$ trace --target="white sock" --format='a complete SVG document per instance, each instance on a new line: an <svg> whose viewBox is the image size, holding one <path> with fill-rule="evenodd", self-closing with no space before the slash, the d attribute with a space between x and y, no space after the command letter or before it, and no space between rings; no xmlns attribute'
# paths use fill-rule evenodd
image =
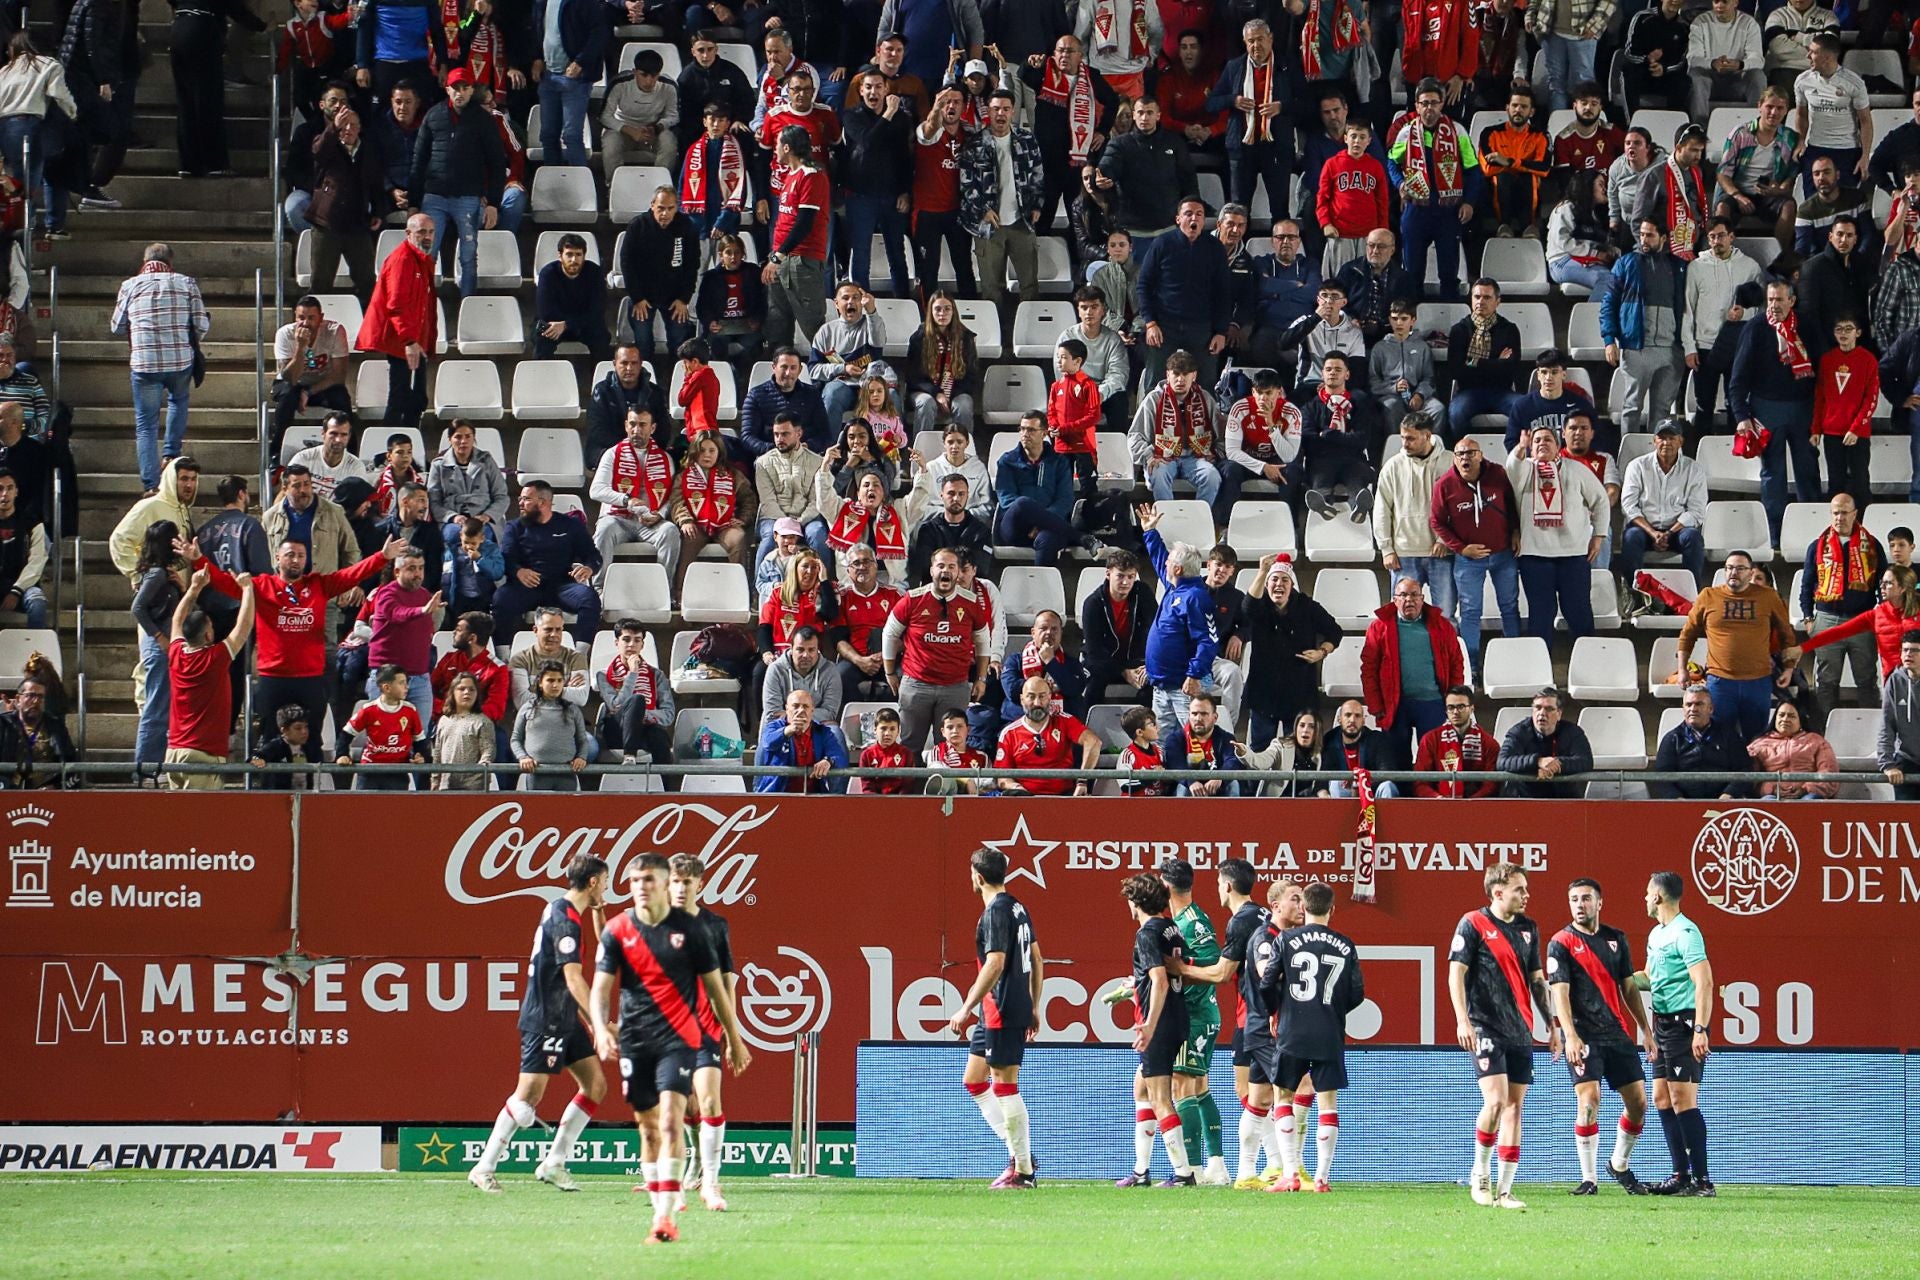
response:
<svg viewBox="0 0 1920 1280"><path fill-rule="evenodd" d="M475 1172L494 1173L505 1153L506 1145L519 1130L531 1123L534 1117L533 1109L517 1099L510 1099L498 1115L481 1158L475 1165Z"/></svg>
<svg viewBox="0 0 1920 1280"><path fill-rule="evenodd" d="M1239 1124L1239 1150L1237 1179L1245 1179L1255 1176L1261 1147L1270 1143L1272 1121L1265 1108L1256 1108L1249 1104L1244 1104Z"/></svg>
<svg viewBox="0 0 1920 1280"><path fill-rule="evenodd" d="M701 1170L703 1163L700 1157L700 1119L696 1115L682 1132L687 1152L685 1174L686 1183L691 1184L702 1176Z"/></svg>
<svg viewBox="0 0 1920 1280"><path fill-rule="evenodd" d="M1134 1171L1143 1174L1149 1171L1153 1144L1158 1123L1151 1108L1137 1107L1134 1141L1135 1151Z"/></svg>
<svg viewBox="0 0 1920 1280"><path fill-rule="evenodd" d="M1629 1128L1627 1119L1623 1114L1616 1131L1616 1141L1611 1161L1611 1168L1624 1171L1631 1167L1631 1156L1640 1135L1640 1130L1636 1128Z"/></svg>
<svg viewBox="0 0 1920 1280"><path fill-rule="evenodd" d="M1598 1123L1584 1125L1576 1123L1575 1127L1576 1147L1583 1182L1597 1182Z"/></svg>
<svg viewBox="0 0 1920 1280"><path fill-rule="evenodd" d="M659 1212L670 1218L677 1213L687 1158L684 1154L678 1157L670 1157L660 1162L658 1167L661 1175L663 1188Z"/></svg>
<svg viewBox="0 0 1920 1280"><path fill-rule="evenodd" d="M1312 1108L1315 1095L1311 1093L1296 1094L1291 1110L1294 1122L1292 1143L1293 1165L1296 1170L1304 1170L1303 1153L1308 1121Z"/></svg>
<svg viewBox="0 0 1920 1280"><path fill-rule="evenodd" d="M725 1118L721 1117L703 1118L700 1128L698 1147L700 1167L700 1182L703 1187L717 1188L722 1165L725 1135Z"/></svg>
<svg viewBox="0 0 1920 1280"><path fill-rule="evenodd" d="M1031 1175L1032 1165L1030 1146L1029 1117L1023 1098L1016 1090L998 1096L1003 1113L1008 1147L1017 1172Z"/></svg>
<svg viewBox="0 0 1920 1280"><path fill-rule="evenodd" d="M1274 1123L1278 1142L1280 1165L1283 1177L1292 1177L1298 1174L1300 1167L1300 1148L1297 1138L1297 1124L1294 1109L1288 1105L1275 1108Z"/></svg>
<svg viewBox="0 0 1920 1280"><path fill-rule="evenodd" d="M553 1163L564 1166L568 1163L575 1144L593 1115L593 1110L582 1108L582 1097L577 1095L568 1105L561 1118L549 1156ZM594 1104L588 1102L588 1108L593 1108Z"/></svg>
<svg viewBox="0 0 1920 1280"><path fill-rule="evenodd" d="M1506 1148L1501 1156L1496 1160L1497 1180L1496 1195L1504 1196L1510 1193L1517 1171L1519 1160L1519 1146Z"/></svg>
<svg viewBox="0 0 1920 1280"><path fill-rule="evenodd" d="M1160 1130L1161 1138L1170 1160L1174 1175L1178 1177L1187 1175L1191 1172L1181 1123L1176 1113L1168 1118L1173 1122Z"/></svg>
<svg viewBox="0 0 1920 1280"><path fill-rule="evenodd" d="M1490 1168L1494 1153L1495 1134L1477 1128L1473 1170L1473 1181L1476 1186L1487 1183L1490 1177Z"/></svg>
<svg viewBox="0 0 1920 1280"><path fill-rule="evenodd" d="M1316 1182L1328 1183L1339 1134L1337 1112L1324 1112L1320 1115L1316 1138L1317 1151Z"/></svg>
<svg viewBox="0 0 1920 1280"><path fill-rule="evenodd" d="M1263 1132L1263 1144L1265 1148L1268 1170L1284 1169L1283 1151L1291 1147L1290 1139L1283 1140L1280 1127L1282 1119L1291 1122L1292 1115L1290 1106L1282 1104L1273 1108L1267 1118L1267 1124Z"/></svg>
<svg viewBox="0 0 1920 1280"><path fill-rule="evenodd" d="M998 1139L1005 1143L1008 1138L1008 1130L1002 1100L991 1092L990 1085L982 1084L977 1092L973 1092L973 1087L969 1085L969 1091L986 1121Z"/></svg>
<svg viewBox="0 0 1920 1280"><path fill-rule="evenodd" d="M643 1183L647 1188L652 1211L656 1218L664 1212L662 1194L660 1190L661 1170L663 1162L651 1161L642 1161L642 1171Z"/></svg>

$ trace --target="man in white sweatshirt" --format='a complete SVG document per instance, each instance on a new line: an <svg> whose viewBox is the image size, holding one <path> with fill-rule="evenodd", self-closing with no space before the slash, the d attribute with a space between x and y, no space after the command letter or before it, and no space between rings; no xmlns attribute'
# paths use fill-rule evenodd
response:
<svg viewBox="0 0 1920 1280"><path fill-rule="evenodd" d="M1107 325L1108 310L1104 294L1093 286L1083 285L1072 295L1079 322L1065 329L1055 343L1054 376L1056 380L1063 376L1059 364L1059 344L1072 337L1085 344L1088 354L1081 371L1098 384L1101 397L1104 431L1125 432L1130 424L1129 389L1132 380L1127 345L1119 333Z"/></svg>
<svg viewBox="0 0 1920 1280"><path fill-rule="evenodd" d="M1760 284L1763 272L1756 261L1737 247L1735 223L1724 217L1715 217L1707 230L1707 252L1699 255L1687 266L1684 305L1681 320L1681 344L1698 408L1691 423L1695 442L1710 430L1723 381L1730 375L1732 350L1716 351L1716 342L1725 324L1745 321L1747 312L1734 301L1737 288L1744 283Z"/></svg>
<svg viewBox="0 0 1920 1280"><path fill-rule="evenodd" d="M1740 11L1738 0L1712 0L1710 11L1696 18L1689 29L1687 64L1690 81L1690 114L1695 121L1706 122L1713 99L1744 104L1757 102L1766 84L1761 26L1753 17Z"/></svg>
<svg viewBox="0 0 1920 1280"><path fill-rule="evenodd" d="M1401 418L1398 430L1402 448L1381 467L1372 509L1374 537L1393 585L1410 578L1426 586L1431 603L1444 613L1452 613L1455 593L1449 550L1430 528L1434 486L1449 468L1450 456L1438 446L1429 421L1416 413Z"/></svg>
<svg viewBox="0 0 1920 1280"><path fill-rule="evenodd" d="M1607 490L1589 467L1562 457L1553 428L1543 425L1531 431L1527 454L1508 463L1508 475L1515 497L1519 538L1519 573L1528 604L1528 632L1552 647L1556 615L1564 614L1572 640L1594 633L1590 570L1608 530L1609 510Z"/></svg>

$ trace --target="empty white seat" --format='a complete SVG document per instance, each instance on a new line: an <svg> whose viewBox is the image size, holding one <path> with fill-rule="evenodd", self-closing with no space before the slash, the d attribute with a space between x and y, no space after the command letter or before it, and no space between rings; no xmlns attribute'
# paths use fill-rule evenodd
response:
<svg viewBox="0 0 1920 1280"><path fill-rule="evenodd" d="M1321 688L1324 695L1330 699L1360 698L1364 692L1361 677L1361 654L1363 646L1363 636L1350 635L1342 638L1335 650L1321 664Z"/></svg>
<svg viewBox="0 0 1920 1280"><path fill-rule="evenodd" d="M512 393L513 416L520 421L572 421L580 417L582 410L573 365L566 359L524 360L515 365Z"/></svg>
<svg viewBox="0 0 1920 1280"><path fill-rule="evenodd" d="M1581 302L1575 304L1569 313L1567 335L1567 356L1576 361L1596 361L1605 359L1605 346L1600 327L1600 304L1591 302Z"/></svg>
<svg viewBox="0 0 1920 1280"><path fill-rule="evenodd" d="M1344 511L1337 510L1332 519L1309 514L1304 521L1304 544L1307 559L1315 563L1372 564L1378 559L1370 522L1354 523Z"/></svg>
<svg viewBox="0 0 1920 1280"><path fill-rule="evenodd" d="M1160 516L1158 531L1168 548L1177 542L1185 542L1200 549L1203 556L1215 543L1215 529L1212 512L1208 504L1197 499L1177 499L1155 504Z"/></svg>
<svg viewBox="0 0 1920 1280"><path fill-rule="evenodd" d="M1756 564L1766 564L1775 557L1764 509L1758 500L1720 500L1709 503L1703 529L1703 538L1708 558L1720 558L1735 550L1748 551Z"/></svg>
<svg viewBox="0 0 1920 1280"><path fill-rule="evenodd" d="M1755 494L1759 493L1759 460L1755 458L1736 458L1731 451L1733 437L1729 435L1708 435L1698 442L1696 458L1706 472L1710 491L1722 493Z"/></svg>
<svg viewBox="0 0 1920 1280"><path fill-rule="evenodd" d="M1533 636L1523 637L1503 637L1486 640L1482 677L1484 693L1496 699L1529 698L1539 690L1554 684L1551 657L1545 641Z"/></svg>
<svg viewBox="0 0 1920 1280"><path fill-rule="evenodd" d="M1287 502L1241 499L1235 503L1230 515L1226 539L1243 558L1251 559L1279 553L1294 554L1296 550L1295 530L1291 506Z"/></svg>
<svg viewBox="0 0 1920 1280"><path fill-rule="evenodd" d="M1324 568L1316 574L1313 585L1312 598L1325 609L1345 631L1364 631L1382 604L1380 579L1372 569L1346 569Z"/></svg>
<svg viewBox="0 0 1920 1280"><path fill-rule="evenodd" d="M1910 436L1875 434L1870 439L1870 458L1869 471L1872 491L1877 494L1907 495L1912 491L1913 473Z"/></svg>
<svg viewBox="0 0 1920 1280"><path fill-rule="evenodd" d="M1770 236L1736 237L1736 248L1755 260L1763 269L1770 265L1782 253L1782 248L1777 238Z"/></svg>
<svg viewBox="0 0 1920 1280"><path fill-rule="evenodd" d="M1034 365L1003 365L988 367L984 378L982 414L988 424L998 426L1016 425L1025 411L1036 409L1045 411L1048 383L1046 371ZM988 459L988 465L992 467L994 459Z"/></svg>
<svg viewBox="0 0 1920 1280"><path fill-rule="evenodd" d="M1889 531L1897 526L1920 530L1920 504L1875 502L1868 507L1862 518L1862 524L1884 543Z"/></svg>
<svg viewBox="0 0 1920 1280"><path fill-rule="evenodd" d="M661 186L675 187L673 173L665 167L648 165L623 165L614 172L609 188L608 203L609 217L618 225L622 225L649 208L657 188Z"/></svg>
<svg viewBox="0 0 1920 1280"><path fill-rule="evenodd" d="M530 198L530 214L535 222L559 225L590 226L599 220L598 192L594 172L590 167L547 164L536 170Z"/></svg>
<svg viewBox="0 0 1920 1280"><path fill-rule="evenodd" d="M522 355L526 342L518 300L512 297L475 295L462 299L459 307L456 345L463 355Z"/></svg>
<svg viewBox="0 0 1920 1280"><path fill-rule="evenodd" d="M1550 290L1542 241L1532 238L1512 238L1501 237L1490 239L1485 245L1482 268L1484 274L1500 280L1504 297L1527 298L1546 297Z"/></svg>
<svg viewBox="0 0 1920 1280"><path fill-rule="evenodd" d="M516 466L522 484L538 478L559 489L578 489L585 485L585 470L580 433L568 428L526 428L521 435Z"/></svg>
<svg viewBox="0 0 1920 1280"><path fill-rule="evenodd" d="M1134 466L1127 433L1101 431L1096 433L1097 455L1097 487L1103 491L1130 491L1134 484Z"/></svg>
<svg viewBox="0 0 1920 1280"><path fill-rule="evenodd" d="M981 299L959 299L955 304L958 317L974 336L977 355L984 360L996 360L1002 358L1004 351L1001 321L997 307L992 302Z"/></svg>
<svg viewBox="0 0 1920 1280"><path fill-rule="evenodd" d="M1580 714L1578 725L1588 738L1593 755L1595 768L1626 769L1645 769L1648 760L1644 727L1637 708L1630 707L1586 707Z"/></svg>
<svg viewBox="0 0 1920 1280"><path fill-rule="evenodd" d="M698 694L737 695L740 690L740 681L728 677L706 675L707 668L688 668L692 643L697 633L695 630L682 630L674 635L670 650L668 677L675 693L687 695ZM694 568L701 567L697 561Z"/></svg>
<svg viewBox="0 0 1920 1280"><path fill-rule="evenodd" d="M518 240L513 232L496 229L478 231L477 243L476 282L479 289L515 291L522 281Z"/></svg>
<svg viewBox="0 0 1920 1280"><path fill-rule="evenodd" d="M1843 65L1868 81L1868 101L1872 108L1894 108L1903 105L1905 100L1902 90L1909 84L1900 54L1887 49L1850 49L1843 54Z"/></svg>
<svg viewBox="0 0 1920 1280"><path fill-rule="evenodd" d="M1568 666L1568 690L1573 698L1583 701L1618 702L1636 702L1639 694L1639 671L1634 645L1630 639L1588 636L1576 639Z"/></svg>
<svg viewBox="0 0 1920 1280"><path fill-rule="evenodd" d="M357 297L352 294L316 294L316 298L321 304L324 317L342 325L346 333L350 350L364 320L364 311Z"/></svg>
<svg viewBox="0 0 1920 1280"><path fill-rule="evenodd" d="M1019 304L1016 310L1013 335L1013 353L1018 358L1044 361L1051 368L1056 342L1063 331L1078 320L1071 302L1034 301Z"/></svg>
<svg viewBox="0 0 1920 1280"><path fill-rule="evenodd" d="M1001 597L1001 605L1010 626L1031 627L1040 611L1049 610L1061 615L1064 623L1066 605L1063 582L1059 570L1052 566L1006 566L1000 570L998 581Z"/></svg>
<svg viewBox="0 0 1920 1280"><path fill-rule="evenodd" d="M684 621L702 623L745 623L752 620L748 580L744 568L729 561L697 560L687 566L682 588L681 613Z"/></svg>
<svg viewBox="0 0 1920 1280"><path fill-rule="evenodd" d="M630 617L649 624L670 622L673 616L668 578L663 564L627 561L609 565L601 594L605 617L609 622Z"/></svg>
<svg viewBox="0 0 1920 1280"><path fill-rule="evenodd" d="M1673 678L1678 670L1677 637L1663 635L1656 639L1650 653L1648 667L1648 693L1657 698L1678 701L1685 692L1684 681L1677 681Z"/></svg>
<svg viewBox="0 0 1920 1280"><path fill-rule="evenodd" d="M1881 714L1876 708L1836 708L1829 713L1824 734L1833 750L1840 768L1844 770L1870 770L1876 768L1877 738Z"/></svg>
<svg viewBox="0 0 1920 1280"><path fill-rule="evenodd" d="M1602 631L1616 631L1622 628L1622 619L1619 609L1618 581L1610 570L1592 569L1590 573L1590 602L1596 629ZM1557 623L1557 629L1565 629L1565 620L1563 615Z"/></svg>
<svg viewBox="0 0 1920 1280"><path fill-rule="evenodd" d="M1789 560L1799 560L1809 544L1818 538L1831 525L1831 512L1828 502L1791 502L1786 508L1782 524L1781 549Z"/></svg>
<svg viewBox="0 0 1920 1280"><path fill-rule="evenodd" d="M907 355L910 343L921 328L922 318L918 304L910 298L875 297L876 313L883 326L886 338L882 352L891 359L901 359Z"/></svg>
<svg viewBox="0 0 1920 1280"><path fill-rule="evenodd" d="M746 778L737 774L715 774L695 772L683 775L681 779L681 794L692 794L744 795L747 791Z"/></svg>
<svg viewBox="0 0 1920 1280"><path fill-rule="evenodd" d="M493 420L503 417L504 407L498 368L491 360L445 360L438 365L434 381L434 410L436 417L444 420L454 417Z"/></svg>
<svg viewBox="0 0 1920 1280"><path fill-rule="evenodd" d="M36 629L20 627L0 630L0 690L14 691L24 677L23 666L33 652L39 652L48 658L57 674L64 674L58 632L50 628Z"/></svg>
<svg viewBox="0 0 1920 1280"><path fill-rule="evenodd" d="M1558 346L1552 317L1547 304L1543 302L1516 302L1502 305L1500 314L1511 320L1519 331L1521 339L1521 359L1532 361L1541 351Z"/></svg>
<svg viewBox="0 0 1920 1280"><path fill-rule="evenodd" d="M1418 302L1416 310L1416 332L1424 334L1436 332L1443 336L1447 335L1453 324L1465 318L1467 314L1467 306L1461 302Z"/></svg>
<svg viewBox="0 0 1920 1280"><path fill-rule="evenodd" d="M1074 285L1070 256L1065 238L1055 236L1037 236L1036 243L1040 292L1050 295L1063 295L1071 292ZM1015 286L1017 282L1012 270L1012 259L1009 255L1009 286Z"/></svg>

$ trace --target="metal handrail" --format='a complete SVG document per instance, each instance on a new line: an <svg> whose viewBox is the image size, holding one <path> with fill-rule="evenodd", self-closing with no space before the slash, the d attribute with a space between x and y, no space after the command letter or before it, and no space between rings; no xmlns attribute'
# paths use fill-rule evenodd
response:
<svg viewBox="0 0 1920 1280"><path fill-rule="evenodd" d="M281 91L281 75L276 71L271 77L269 132L270 152L270 196L275 264L274 303L274 325L276 333L282 321L285 297L285 269L284 264L285 230L281 188L282 178L282 141L280 131Z"/></svg>
<svg viewBox="0 0 1920 1280"><path fill-rule="evenodd" d="M51 507L48 513L48 532L52 547L52 616L58 621L63 593L64 559L61 553L63 489L60 467L52 469ZM56 413L61 402L62 376L62 346L60 329L59 282L59 266L55 263L49 267L49 337L51 397Z"/></svg>
<svg viewBox="0 0 1920 1280"><path fill-rule="evenodd" d="M254 286L256 405L263 405L267 402L266 347L264 300L264 272L256 267Z"/></svg>
<svg viewBox="0 0 1920 1280"><path fill-rule="evenodd" d="M60 334L59 268L56 263L49 267L49 302L50 354L50 376L52 401L57 405L61 399L62 383L62 356Z"/></svg>
<svg viewBox="0 0 1920 1280"><path fill-rule="evenodd" d="M36 193L30 180L31 169L32 138L23 138L22 147L21 171L23 192L23 217L22 252L24 269L30 274L33 266L33 249L35 233L34 218Z"/></svg>
<svg viewBox="0 0 1920 1280"><path fill-rule="evenodd" d="M80 674L76 683L76 702L77 712L75 742L77 750L84 752L86 748L88 727L85 599L84 584L84 538L76 537L74 541L74 553L76 596L76 668Z"/></svg>

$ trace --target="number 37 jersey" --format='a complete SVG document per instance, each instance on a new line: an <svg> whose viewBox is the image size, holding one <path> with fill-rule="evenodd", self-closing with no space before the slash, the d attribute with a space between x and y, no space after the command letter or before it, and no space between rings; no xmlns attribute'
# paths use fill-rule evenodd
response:
<svg viewBox="0 0 1920 1280"><path fill-rule="evenodd" d="M1272 1005L1278 1011L1277 1038L1282 1055L1320 1061L1336 1059L1344 1048L1346 1016L1364 1000L1364 987L1357 947L1349 938L1325 925L1309 924L1283 932L1278 943L1280 958L1270 985L1278 989Z"/></svg>

